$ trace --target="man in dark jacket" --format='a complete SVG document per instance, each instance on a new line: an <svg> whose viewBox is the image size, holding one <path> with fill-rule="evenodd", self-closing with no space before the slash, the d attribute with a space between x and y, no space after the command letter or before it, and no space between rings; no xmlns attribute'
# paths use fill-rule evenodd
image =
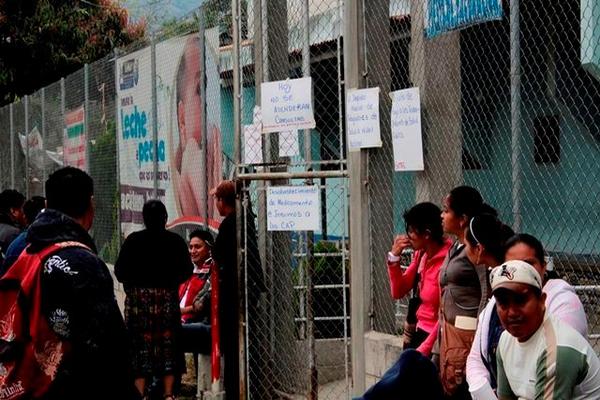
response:
<svg viewBox="0 0 600 400"><path fill-rule="evenodd" d="M30 244L28 252L35 253L54 243L69 241L82 243L89 248L73 247L60 250L45 260L41 273L41 297L42 310L54 332L68 345L70 349L59 363L54 381L44 399L59 399L63 400L78 399L139 399L130 371L125 326L114 295L113 282L107 267L97 255L94 243L87 231L91 228L94 216L93 195L93 182L90 176L81 170L71 167L66 167L53 173L46 182L47 207L29 228L27 240Z"/></svg>
<svg viewBox="0 0 600 400"><path fill-rule="evenodd" d="M235 184L231 181L223 181L210 192L215 198L216 207L220 215L224 218L219 227L212 254L219 271L220 279L219 319L220 323L221 348L224 356L224 385L227 398L239 399L239 345L238 340L239 318L239 303L240 295L238 286L237 267L237 244L235 202Z"/></svg>
<svg viewBox="0 0 600 400"><path fill-rule="evenodd" d="M3 259L2 255L5 255L7 249L13 240L18 236L25 224L25 217L23 209L25 198L22 194L15 190L11 189L7 189L0 193L0 254L0 263Z"/></svg>
<svg viewBox="0 0 600 400"><path fill-rule="evenodd" d="M251 360L250 371L246 372L255 380L263 377L256 372L257 350L258 338L254 338L256 323L259 317L258 306L260 295L265 289L262 268L258 248L254 218L249 211L246 221L246 225L240 227L241 246L247 254L247 262L238 262L237 251L236 191L234 181L225 180L210 192L215 197L216 207L218 211L224 218L220 225L212 253L214 261L219 269L221 288L219 309L221 341L225 362L225 377L224 385L227 398L239 399L239 343L238 338L240 305L244 306L245 288L238 285L238 265L247 266L248 288L248 323L250 339L247 345ZM249 397L261 398L265 396L257 395L255 390L251 385ZM248 241L247 246L245 242L246 237Z"/></svg>
<svg viewBox="0 0 600 400"><path fill-rule="evenodd" d="M26 242L27 230L24 230L13 240L6 250L4 263L0 267L0 276L2 276L18 258L21 253L26 247L28 243ZM46 199L41 196L34 196L25 202L23 207L27 226L31 225L41 210L45 208Z"/></svg>

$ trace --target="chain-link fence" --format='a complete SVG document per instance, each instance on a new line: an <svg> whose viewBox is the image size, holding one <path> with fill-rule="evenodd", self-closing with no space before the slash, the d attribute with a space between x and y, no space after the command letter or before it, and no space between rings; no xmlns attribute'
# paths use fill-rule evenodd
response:
<svg viewBox="0 0 600 400"><path fill-rule="evenodd" d="M349 221L360 216L348 214L350 195L345 137L345 68L342 37L351 22L344 16L352 0L213 0L151 39L112 54L0 110L0 189L14 188L29 196L44 194L43 181L65 163L86 168L95 180L96 219L93 233L103 259L114 261L123 237L141 226L141 208L146 198L159 197L168 206L170 227L185 235L197 224L217 228L221 218L208 193L222 178L238 178L244 251L242 274L246 347L239 357L246 370L243 388L248 398L349 398L351 389ZM599 7L593 0L559 1L485 1L496 13L467 8L451 18L440 12L447 0L362 0L360 6L357 40L359 87L380 87L381 147L366 150L367 215L368 264L356 260L355 269L368 268L367 294L356 291L351 295L368 297L368 329L397 335L404 318L404 303L392 301L384 260L395 234L404 232L403 211L421 200L439 204L451 188L463 183L476 187L508 225L541 238L559 274L575 285L588 313L590 339L596 346L600 332L598 302L599 244L598 183L600 106ZM259 131L262 83L310 77L315 128L269 133ZM422 105L424 171L395 172L391 91L418 86ZM314 186L318 195L320 228L312 232L274 231L268 226L268 193L281 185L300 192ZM440 22L464 28L443 32Z"/></svg>
<svg viewBox="0 0 600 400"><path fill-rule="evenodd" d="M258 253L264 273L266 290L257 306L252 301L253 293L246 291L247 333L246 365L248 398L317 398L330 399L349 398L351 384L349 314L349 279L347 217L347 182L344 177L345 163L343 133L343 75L341 2L328 0L284 0L267 2L255 1L242 2L240 39L242 97L241 108L242 142L240 179L244 182L243 200L245 217L256 217ZM310 77L315 128L271 133L254 133L262 115L254 106L265 103L273 94L260 83ZM289 187L289 192L300 193L305 189L318 193L319 229L313 232L292 232L275 230L269 225L270 213L278 212L267 206L268 197L280 186ZM247 246L245 254L249 273L253 264L252 251Z"/></svg>
<svg viewBox="0 0 600 400"><path fill-rule="evenodd" d="M394 153L389 130L390 103L382 104L382 149L369 150L369 184L372 274L372 328L382 332L397 333L401 330L404 308L391 300L385 258L395 234L404 232L403 212L417 202L431 201L441 206L442 200L452 187L463 183L477 188L487 202L498 210L500 218L519 232L531 233L542 241L558 273L576 287L588 314L590 341L596 345L600 329L597 304L600 272L598 219L600 142L597 134L600 117L598 59L599 45L597 33L600 10L597 3L583 0L569 2L545 1L509 2L480 1L501 12L464 29L429 37L429 24L445 1L430 1L427 9L418 1L406 2L391 12L389 21L383 18L385 6L394 2L371 2L365 9L367 87L380 86L384 93L415 86L420 88L423 111L423 139L425 170L421 172L394 172ZM454 14L458 20L464 9Z"/></svg>
<svg viewBox="0 0 600 400"><path fill-rule="evenodd" d="M172 23L148 42L133 44L91 64L9 106L0 109L2 175L0 189L13 187L30 197L44 194L44 182L50 174L65 164L87 170L94 179L96 216L92 232L101 255L108 263L115 260L123 237L141 227L141 207L148 198L159 197L168 206L170 227L185 236L194 226L203 225L216 229L221 218L208 193L222 179L242 175L245 216L257 228L248 231L256 237L256 250L246 264L259 265L264 286L259 302L244 301L247 321L244 389L250 398L291 397L318 393L321 398L349 397L349 299L347 209L348 193L345 175L343 120L342 2L327 0L269 2L242 1L234 12L229 1L209 1L182 20ZM243 126L253 124L263 82L291 79L312 76L312 95L316 128L312 129L259 135L255 150L261 160L236 156L236 147L246 156L252 143L235 134L237 117ZM313 233L272 232L267 228L267 188L286 184L297 187L317 185L320 229ZM240 53L234 52L234 24L239 23ZM270 179L268 174L290 172L290 179ZM238 71L240 87L235 86ZM305 178L292 178L304 172ZM254 299L252 291L244 293Z"/></svg>

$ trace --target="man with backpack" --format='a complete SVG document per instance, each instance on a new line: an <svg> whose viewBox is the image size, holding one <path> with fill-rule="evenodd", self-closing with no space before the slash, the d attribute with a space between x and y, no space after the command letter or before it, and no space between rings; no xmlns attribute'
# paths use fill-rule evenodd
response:
<svg viewBox="0 0 600 400"><path fill-rule="evenodd" d="M0 304L2 323L0 334L2 347L0 353L0 393L10 394L11 398L62 399L139 399L129 368L129 359L125 326L114 295L113 282L107 267L97 255L94 243L87 231L91 228L94 216L93 181L87 173L72 167L66 167L53 173L46 182L47 207L30 227L27 236L28 248L0 281L0 302L9 295L7 290L17 282L20 286L19 298L25 298L28 307L17 301L17 313L7 312Z"/></svg>

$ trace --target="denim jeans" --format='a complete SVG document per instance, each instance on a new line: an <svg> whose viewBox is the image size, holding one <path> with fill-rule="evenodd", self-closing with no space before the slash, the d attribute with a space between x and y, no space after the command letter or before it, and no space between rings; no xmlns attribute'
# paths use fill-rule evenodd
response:
<svg viewBox="0 0 600 400"><path fill-rule="evenodd" d="M355 398L355 400L383 400L418 399L437 400L443 398L443 390L439 378L437 369L431 360L414 349L408 349L403 351L400 357L392 367L386 371L381 380L367 390L362 397Z"/></svg>
<svg viewBox="0 0 600 400"><path fill-rule="evenodd" d="M211 329L210 325L199 322L193 323L182 324L181 328L180 343L181 352L190 353L198 353L207 355L211 355L211 348L212 344L211 335Z"/></svg>

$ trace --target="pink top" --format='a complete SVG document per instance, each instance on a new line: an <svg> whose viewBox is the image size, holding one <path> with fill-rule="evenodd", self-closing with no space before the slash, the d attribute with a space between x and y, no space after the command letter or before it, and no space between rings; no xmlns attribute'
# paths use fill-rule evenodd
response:
<svg viewBox="0 0 600 400"><path fill-rule="evenodd" d="M408 268L403 272L400 263L399 258L389 254L387 263L391 289L391 294L394 299L400 299L409 293L412 288L417 271L421 272L421 278L419 285L421 304L417 311L417 327L427 332L436 337L437 331L438 315L440 299L439 276L440 269L447 254L452 244L451 240L445 239L444 244L434 256L429 259L424 252L422 256L423 260L420 260L422 251L416 251L412 261ZM429 355L435 339L431 341L429 337L417 350L426 355Z"/></svg>

